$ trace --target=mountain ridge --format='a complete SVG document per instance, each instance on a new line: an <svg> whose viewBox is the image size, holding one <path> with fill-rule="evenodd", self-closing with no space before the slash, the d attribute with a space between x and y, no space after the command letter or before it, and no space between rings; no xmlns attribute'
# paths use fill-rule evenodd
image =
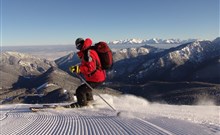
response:
<svg viewBox="0 0 220 135"><path fill-rule="evenodd" d="M130 38L132 39L117 40L111 41L107 43L115 45L120 44L182 44L196 41L200 41L200 39L188 39L184 40L178 39L162 39L156 38L146 39L142 39Z"/></svg>

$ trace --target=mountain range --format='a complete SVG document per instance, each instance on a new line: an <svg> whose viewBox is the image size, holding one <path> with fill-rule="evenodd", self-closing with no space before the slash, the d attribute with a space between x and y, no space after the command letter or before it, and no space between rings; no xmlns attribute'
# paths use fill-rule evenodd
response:
<svg viewBox="0 0 220 135"><path fill-rule="evenodd" d="M206 82L219 83L220 81L218 72L216 72L219 66L220 50L220 45L219 38L212 41L196 41L184 44L168 49L161 49L153 47L148 45L144 45L140 47L129 48L125 49L121 49L113 53L114 65L112 70L108 72L111 77L111 81L116 81L132 83L136 84L137 83L150 81L202 81ZM59 68L65 71L68 71L68 67L71 65L77 64L79 61L75 52L70 54L55 60L55 61ZM215 72L208 71L211 68ZM205 73L201 74L202 70Z"/></svg>
<svg viewBox="0 0 220 135"><path fill-rule="evenodd" d="M185 40L177 39L158 39L160 38L145 39L146 40L131 38L133 39L119 40L115 40L108 43L111 44L182 44L191 42L198 41L198 39L189 39Z"/></svg>
<svg viewBox="0 0 220 135"><path fill-rule="evenodd" d="M205 97L208 99L212 99L216 104L220 103L219 97L220 93L220 75L219 71L220 63L220 37L212 41L196 41L179 45L179 46L168 49L161 49L146 45L118 50L113 52L114 65L112 69L107 72L107 80L104 86L108 87L108 91L98 91L101 92L114 94L125 93L134 94L146 98L150 101L154 101L165 102L173 104L192 104L198 101L198 98ZM0 64L1 79L0 100L2 103L9 102L42 103L55 102L54 97L56 97L56 102L73 101L73 97L76 87L80 84L80 80L73 76L68 70L68 66L80 63L76 53L73 52L54 61L51 61L16 52L6 52L2 54L2 60Z"/></svg>
<svg viewBox="0 0 220 135"><path fill-rule="evenodd" d="M216 71L218 71L220 65L219 60L220 62L220 47L218 39L212 41L197 41L181 45L177 47L169 49L162 51L156 50L158 51L151 51L144 55L138 55L138 57L131 58L127 61L119 61L115 63L114 68L115 66L113 75L115 79L119 80L128 81L129 83L146 82L150 80L161 81L202 81L209 82L220 83L220 73ZM124 65L133 65L131 66L122 66Z"/></svg>

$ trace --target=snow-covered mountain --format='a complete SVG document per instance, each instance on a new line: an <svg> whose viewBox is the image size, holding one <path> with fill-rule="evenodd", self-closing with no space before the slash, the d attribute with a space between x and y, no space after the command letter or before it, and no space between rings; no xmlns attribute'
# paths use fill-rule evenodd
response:
<svg viewBox="0 0 220 135"><path fill-rule="evenodd" d="M1 79L1 83L2 81L0 88L11 88L13 83L17 82L22 77L28 78L28 77L32 76L39 75L44 72L48 70L51 66L56 66L55 62L44 59L42 59L29 55L23 53L13 52L4 52L6 53L2 53L1 58L2 56L0 63L0 71L2 76L8 76L6 77L2 77Z"/></svg>
<svg viewBox="0 0 220 135"><path fill-rule="evenodd" d="M178 102L180 104L193 104L192 99L189 103L188 100L192 95L195 97L197 93L196 89L198 88L203 91L202 94L209 89L211 89L208 94L209 96L214 94L216 104L220 104L220 100L218 100L219 86L216 84L211 84L195 83L191 81L196 81L214 83L220 83L220 74L218 70L220 66L220 39L218 38L213 41L196 41L180 45L176 47L168 49L160 49L147 45L118 50L113 52L113 56L114 62L113 69L107 72L107 81L106 86L109 86L114 89L120 90L121 92L130 93L141 96L152 100L161 100L175 104ZM79 60L75 52L60 58L53 62L44 59L40 59L29 55L13 52L7 52L2 54L1 68L0 71L2 76L8 76L1 79L2 83L0 99L6 99L7 97L18 98L25 97L25 92L32 93L32 90L36 92L42 91L46 92L45 95L55 90L62 91L71 89L73 82L75 86L78 85L72 76L69 77L64 71L69 72L68 67L79 63ZM176 101L176 99L183 101L170 93L179 89L181 94L185 87L190 88L186 94L184 95L188 97L187 102L182 102ZM4 96L5 90L12 92L8 89L14 89L12 96ZM161 90L157 86L162 86L165 90ZM152 83L151 81L157 81L156 83ZM168 95L165 100L164 95ZM56 64L61 70L57 69Z"/></svg>
<svg viewBox="0 0 220 135"><path fill-rule="evenodd" d="M133 58L145 55L148 55L150 53L155 53L163 50L161 49L159 49L151 46L145 45L144 46L138 47L134 48L136 47L121 49L117 51L113 52L113 58L114 62L116 62L122 60Z"/></svg>
<svg viewBox="0 0 220 135"><path fill-rule="evenodd" d="M52 100L55 99L49 100L48 96L57 91L57 94L53 94L53 98L55 97L61 101L62 101L61 96L65 89L70 90L71 88L75 89L76 85L80 83L78 79L78 81L63 71L56 68L55 62L44 59L38 58L27 54L15 52L6 52L2 54L2 60L0 64L1 68L0 70L1 76L0 103L11 103L16 102L16 103L20 102L29 103L52 102L56 102ZM68 76L68 79L64 78ZM45 96L46 98L42 98Z"/></svg>
<svg viewBox="0 0 220 135"><path fill-rule="evenodd" d="M133 44L137 44L145 42L143 41L145 40L137 39L128 39L124 40L116 40L108 43L111 44L129 44L127 43Z"/></svg>
<svg viewBox="0 0 220 135"><path fill-rule="evenodd" d="M123 58L116 62L114 64L113 70L109 73L112 88L119 89L125 93L129 93L147 98L148 100L164 102L172 104L194 104L198 99L203 98L212 99L214 103L219 104L220 102L219 97L220 91L219 87L220 79L220 41L218 37L215 41L197 41L181 45L177 47L165 50L156 51L135 57L129 59ZM216 85L214 84L196 83L193 81L204 82L217 83Z"/></svg>
<svg viewBox="0 0 220 135"><path fill-rule="evenodd" d="M36 75L45 72L48 68L52 66L56 66L56 64L52 61L48 61L50 60L43 59L26 54L17 52L4 52L6 53L2 53L2 57L1 66L5 66L10 67L8 66L13 66L13 69L19 69L17 72L19 72L20 75L29 75L31 74ZM2 67L1 70L3 70ZM13 70L10 71L14 72L13 71ZM15 71L17 70L14 70Z"/></svg>
<svg viewBox="0 0 220 135"><path fill-rule="evenodd" d="M182 44L192 42L199 40L197 39L189 39L185 40L175 39L163 39L155 38L143 40L142 39L138 39L132 38L134 39L118 40L117 40L109 42L109 44L117 44L115 45L120 44Z"/></svg>
<svg viewBox="0 0 220 135"><path fill-rule="evenodd" d="M177 81L183 80L187 81L191 80L195 80L200 81L198 80L202 79L195 75L196 71L207 66L209 62L216 63L215 66L219 66L220 51L220 47L218 39L212 41L197 41L190 43L184 44L177 47L162 51L154 53L143 55L142 56L129 59L126 63L125 59L121 59L121 61L116 62L114 66L114 74L115 78L119 77L119 80L129 80L132 82L145 82L150 80ZM207 77L207 80L204 77L202 81L213 81L219 82L219 77L215 76L210 80L210 78L216 71L213 71L213 74L210 72L209 80ZM133 65L131 66L125 66L127 65Z"/></svg>

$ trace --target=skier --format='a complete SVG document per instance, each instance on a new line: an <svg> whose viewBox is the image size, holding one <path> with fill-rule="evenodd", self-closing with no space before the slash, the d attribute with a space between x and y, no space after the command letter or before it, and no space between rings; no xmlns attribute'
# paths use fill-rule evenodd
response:
<svg viewBox="0 0 220 135"><path fill-rule="evenodd" d="M82 38L77 38L75 42L76 47L79 51L77 54L81 61L81 63L80 65L72 66L69 67L70 72L80 74L78 73L82 73L87 83L93 88L95 88L100 85L105 81L106 77L106 75L105 70L102 69L100 59L96 51L89 48L92 44L92 40L90 38L86 38L85 40ZM77 88L76 91L77 102L70 105L71 108L86 106L88 105L88 102L93 100L92 88L91 90L86 84L83 84Z"/></svg>

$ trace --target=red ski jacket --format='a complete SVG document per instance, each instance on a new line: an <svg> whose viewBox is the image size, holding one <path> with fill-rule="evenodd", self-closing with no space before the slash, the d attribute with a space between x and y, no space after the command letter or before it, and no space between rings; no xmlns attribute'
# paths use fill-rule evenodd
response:
<svg viewBox="0 0 220 135"><path fill-rule="evenodd" d="M101 82L105 81L106 77L106 75L105 70L102 70L101 67L101 63L98 55L96 51L91 49L87 49L91 46L92 42L87 43L87 38L84 43L84 45L82 49L77 53L79 57L81 60L81 64L79 65L80 71L84 76L86 80L86 81L91 82Z"/></svg>

